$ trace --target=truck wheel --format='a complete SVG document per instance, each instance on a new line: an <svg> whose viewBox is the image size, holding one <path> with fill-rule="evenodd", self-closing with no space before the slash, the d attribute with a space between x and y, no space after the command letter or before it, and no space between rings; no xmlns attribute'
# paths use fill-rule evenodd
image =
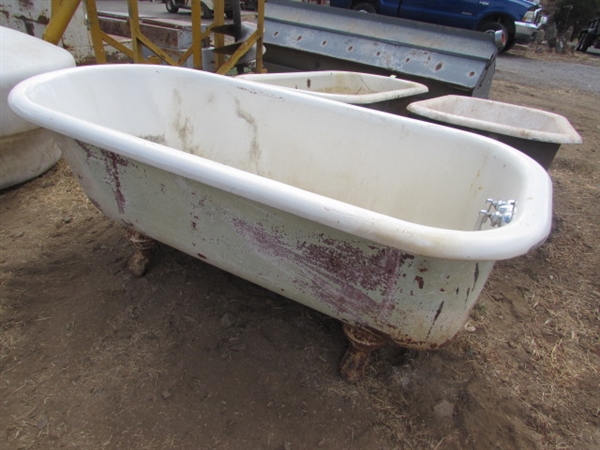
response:
<svg viewBox="0 0 600 450"><path fill-rule="evenodd" d="M211 19L213 16L213 12L208 8L204 2L201 2L201 18L204 19Z"/></svg>
<svg viewBox="0 0 600 450"><path fill-rule="evenodd" d="M179 9L173 2L173 0L166 0L166 8L169 13L177 13Z"/></svg>
<svg viewBox="0 0 600 450"><path fill-rule="evenodd" d="M512 43L506 28L502 23L498 22L486 22L478 27L478 31L485 32L490 32L494 33L497 31L502 31L502 45L498 48L499 52L503 52L507 50L514 45L514 38Z"/></svg>
<svg viewBox="0 0 600 450"><path fill-rule="evenodd" d="M582 38L581 43L578 48L578 50L585 53L592 44L594 39L594 38L591 34L586 33L584 37Z"/></svg>
<svg viewBox="0 0 600 450"><path fill-rule="evenodd" d="M356 11L369 13L374 14L378 13L377 12L375 7L372 3L366 2L360 2L355 5L352 9Z"/></svg>

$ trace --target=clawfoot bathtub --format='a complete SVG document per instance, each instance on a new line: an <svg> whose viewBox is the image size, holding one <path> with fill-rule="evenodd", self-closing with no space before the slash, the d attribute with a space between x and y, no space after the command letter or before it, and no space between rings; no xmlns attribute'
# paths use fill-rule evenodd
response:
<svg viewBox="0 0 600 450"><path fill-rule="evenodd" d="M106 215L132 229L138 248L138 273L142 272L154 239L342 321L351 345L342 363L342 376L354 383L364 372L369 353L386 342L417 349L436 349L448 344L463 326L496 260L517 257L543 242L550 230L552 193L550 179L542 167L510 146L473 134L277 88L187 69L158 66L108 65L63 70L29 79L13 89L9 101L14 111L27 120L62 134L62 151L88 196Z"/></svg>

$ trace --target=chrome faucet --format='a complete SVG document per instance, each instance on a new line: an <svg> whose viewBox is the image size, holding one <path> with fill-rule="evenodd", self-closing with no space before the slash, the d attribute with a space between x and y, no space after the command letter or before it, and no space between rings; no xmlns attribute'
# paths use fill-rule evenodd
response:
<svg viewBox="0 0 600 450"><path fill-rule="evenodd" d="M489 205L487 209L480 210L478 219L473 230L477 231L481 230L482 225L489 219L491 227L500 227L511 222L516 212L516 200L511 200L505 201L488 198L485 203Z"/></svg>

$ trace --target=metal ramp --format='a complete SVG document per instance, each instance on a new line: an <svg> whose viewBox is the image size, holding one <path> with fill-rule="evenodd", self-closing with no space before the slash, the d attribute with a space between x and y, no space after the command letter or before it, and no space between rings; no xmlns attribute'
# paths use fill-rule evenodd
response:
<svg viewBox="0 0 600 450"><path fill-rule="evenodd" d="M495 69L497 50L493 36L478 32L434 25L377 15L286 0L270 0L265 4L264 63L270 72L326 70L346 70L396 76L422 83L429 87L429 92L420 98L427 98L450 94L456 94L487 98Z"/></svg>

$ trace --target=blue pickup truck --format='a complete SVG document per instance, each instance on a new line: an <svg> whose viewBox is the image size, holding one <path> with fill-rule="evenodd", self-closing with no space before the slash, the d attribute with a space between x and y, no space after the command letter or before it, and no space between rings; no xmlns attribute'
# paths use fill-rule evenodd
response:
<svg viewBox="0 0 600 450"><path fill-rule="evenodd" d="M526 43L533 39L540 23L542 10L539 5L525 0L330 0L330 6L360 11L449 26L486 32L491 31L502 31L502 44L499 51L507 51L516 43Z"/></svg>

